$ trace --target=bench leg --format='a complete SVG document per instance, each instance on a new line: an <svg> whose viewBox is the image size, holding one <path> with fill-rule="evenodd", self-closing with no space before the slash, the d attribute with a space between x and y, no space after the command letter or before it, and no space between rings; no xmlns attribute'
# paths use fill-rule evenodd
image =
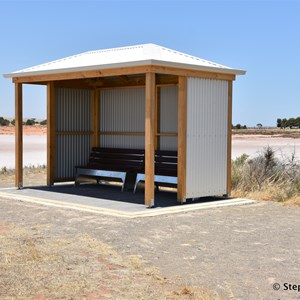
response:
<svg viewBox="0 0 300 300"><path fill-rule="evenodd" d="M157 184L155 184L156 188L156 191L159 192L159 185Z"/></svg>
<svg viewBox="0 0 300 300"><path fill-rule="evenodd" d="M126 174L125 174L121 177L122 181L122 187L121 192L123 192L125 187L126 179L125 181L126 177Z"/></svg>
<svg viewBox="0 0 300 300"><path fill-rule="evenodd" d="M135 195L137 187L137 186L139 182L140 181L136 181L136 183L135 183L133 192Z"/></svg>
<svg viewBox="0 0 300 300"><path fill-rule="evenodd" d="M80 185L80 184L78 180L79 177L80 176L76 175L74 184L76 188L77 187Z"/></svg>
<svg viewBox="0 0 300 300"><path fill-rule="evenodd" d="M133 192L135 195L137 187L139 183L141 180L145 180L145 176L142 174L137 174L135 183Z"/></svg>

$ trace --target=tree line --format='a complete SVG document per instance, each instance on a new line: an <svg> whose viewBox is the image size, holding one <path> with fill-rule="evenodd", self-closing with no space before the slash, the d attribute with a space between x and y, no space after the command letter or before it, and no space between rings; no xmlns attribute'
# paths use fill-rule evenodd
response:
<svg viewBox="0 0 300 300"><path fill-rule="evenodd" d="M278 118L277 121L277 127L280 128L300 128L300 117L296 117L298 118L282 118L284 119Z"/></svg>
<svg viewBox="0 0 300 300"><path fill-rule="evenodd" d="M30 118L32 119L28 119L25 121L23 121L23 125L45 125L47 124L47 120L44 120L40 122L37 122L35 118ZM15 126L15 119L14 119L11 121L2 117L0 117L0 126L8 126L10 125Z"/></svg>

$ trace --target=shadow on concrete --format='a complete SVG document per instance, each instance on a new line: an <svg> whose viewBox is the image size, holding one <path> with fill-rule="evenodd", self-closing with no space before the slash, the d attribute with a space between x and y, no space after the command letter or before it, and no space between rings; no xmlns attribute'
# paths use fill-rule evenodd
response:
<svg viewBox="0 0 300 300"><path fill-rule="evenodd" d="M121 202L122 206L127 203L130 207L130 204L144 208L144 189L139 188L135 195L130 189L121 193L121 187L117 185L105 184L98 185L96 184L82 184L76 187L72 184L64 185L56 185L52 187L43 186L23 188L26 190L26 194L31 194L32 196L39 197L48 198L52 200L57 200L70 202L71 201L83 204L89 204L92 197L93 205L98 204L97 206L103 206L107 207L108 202ZM164 189L160 188L160 190L155 192L155 207L170 207L180 205L177 201L177 194L176 189ZM231 199L232 198L218 197L204 197L191 200L187 200L186 204L210 202L221 200Z"/></svg>

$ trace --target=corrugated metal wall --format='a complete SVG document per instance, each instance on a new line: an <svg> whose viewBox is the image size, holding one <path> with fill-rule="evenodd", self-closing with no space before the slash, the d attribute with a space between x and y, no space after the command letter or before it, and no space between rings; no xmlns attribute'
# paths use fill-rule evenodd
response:
<svg viewBox="0 0 300 300"><path fill-rule="evenodd" d="M89 132L92 130L91 117L91 91L84 89L56 88L56 132L70 132L70 134L62 134L56 135L56 178L69 178L75 176L75 165L86 165L88 161L91 144L91 135L71 134L71 132Z"/></svg>
<svg viewBox="0 0 300 300"><path fill-rule="evenodd" d="M131 88L109 89L101 90L100 97L100 132L145 132L145 88L141 87L142 88ZM100 141L101 147L125 148L140 149L144 149L144 136L130 135L110 135L102 134L100 137Z"/></svg>
<svg viewBox="0 0 300 300"><path fill-rule="evenodd" d="M204 196L211 196L215 195L226 194L227 145L227 132L228 94L228 85L227 81L215 80L192 78L188 78L187 97L187 158L186 181L186 198L194 198Z"/></svg>
<svg viewBox="0 0 300 300"><path fill-rule="evenodd" d="M178 129L178 86L166 86L160 88L160 133L176 133L177 135ZM160 136L160 150L177 150L177 137L170 137Z"/></svg>

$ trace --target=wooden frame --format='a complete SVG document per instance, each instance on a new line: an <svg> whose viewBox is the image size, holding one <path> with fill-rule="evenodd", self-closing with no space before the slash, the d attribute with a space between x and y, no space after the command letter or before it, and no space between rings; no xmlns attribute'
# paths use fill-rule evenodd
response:
<svg viewBox="0 0 300 300"><path fill-rule="evenodd" d="M155 170L154 161L155 149L160 149L159 136L178 136L178 173L177 200L181 203L186 201L186 182L187 116L187 77L210 79L226 80L228 84L228 117L227 158L226 191L229 197L231 191L231 136L232 114L232 85L236 75L230 74L216 73L178 68L152 65L143 66L87 71L71 72L46 75L37 75L12 78L15 85L16 157L16 172L15 185L19 188L23 188L23 163L22 102L22 83L47 84L47 185L51 185L58 180L64 180L55 177L55 158L56 136L61 135L91 135L92 147L100 146L100 135L145 136L145 205L149 207L154 206L154 174ZM100 89L134 88L132 87L145 87L145 132L102 132L100 126ZM56 117L55 90L56 86L87 88L92 89L92 126L91 131L83 132L56 132ZM160 87L178 85L178 133L160 133ZM135 75L133 79L129 82L125 75ZM112 76L120 76L120 81Z"/></svg>
<svg viewBox="0 0 300 300"><path fill-rule="evenodd" d="M155 73L146 73L146 92L145 99L146 103L145 108L146 109L145 114L145 205L149 207L154 207L154 166L155 144L155 129L156 127L155 123L156 107L155 109L156 100L155 93L156 95L155 78Z"/></svg>
<svg viewBox="0 0 300 300"><path fill-rule="evenodd" d="M228 127L227 132L228 130L227 139L227 174L226 183L227 181L226 188L226 192L227 196L230 196L231 192L232 181L231 176L231 162L232 142L232 81L228 81Z"/></svg>
<svg viewBox="0 0 300 300"><path fill-rule="evenodd" d="M186 159L187 137L187 78L180 75L178 85L178 173L177 196L177 201L181 203L185 202L186 196Z"/></svg>
<svg viewBox="0 0 300 300"><path fill-rule="evenodd" d="M155 105L156 109L156 114L155 131L155 150L159 150L160 148L160 135L161 137L160 130L160 106L161 92L161 87L156 85L156 97L155 95L156 101L155 99L156 103Z"/></svg>
<svg viewBox="0 0 300 300"><path fill-rule="evenodd" d="M92 147L99 147L100 145L100 138L99 134L100 128L100 92L98 89L94 89L93 93L92 94L92 128L93 132L92 141Z"/></svg>
<svg viewBox="0 0 300 300"><path fill-rule="evenodd" d="M50 81L47 85L47 185L51 187L54 183L55 173L55 165L56 161L55 156L56 132L56 104L54 83Z"/></svg>
<svg viewBox="0 0 300 300"><path fill-rule="evenodd" d="M193 77L211 79L227 80L231 81L236 79L234 74L220 73L208 72L204 71L192 70L181 68L169 67L153 65L145 65L143 66L127 67L108 69L104 69L85 71L67 72L63 73L49 74L31 75L16 77L12 78L14 83L34 83L32 82L40 83L50 81L56 81L76 79L84 79L106 77L113 76L132 75L136 74L155 73L172 75L188 77Z"/></svg>
<svg viewBox="0 0 300 300"><path fill-rule="evenodd" d="M23 187L23 111L22 106L23 108L22 88L22 84L20 83L16 83L15 86L15 173L15 186L20 189Z"/></svg>

